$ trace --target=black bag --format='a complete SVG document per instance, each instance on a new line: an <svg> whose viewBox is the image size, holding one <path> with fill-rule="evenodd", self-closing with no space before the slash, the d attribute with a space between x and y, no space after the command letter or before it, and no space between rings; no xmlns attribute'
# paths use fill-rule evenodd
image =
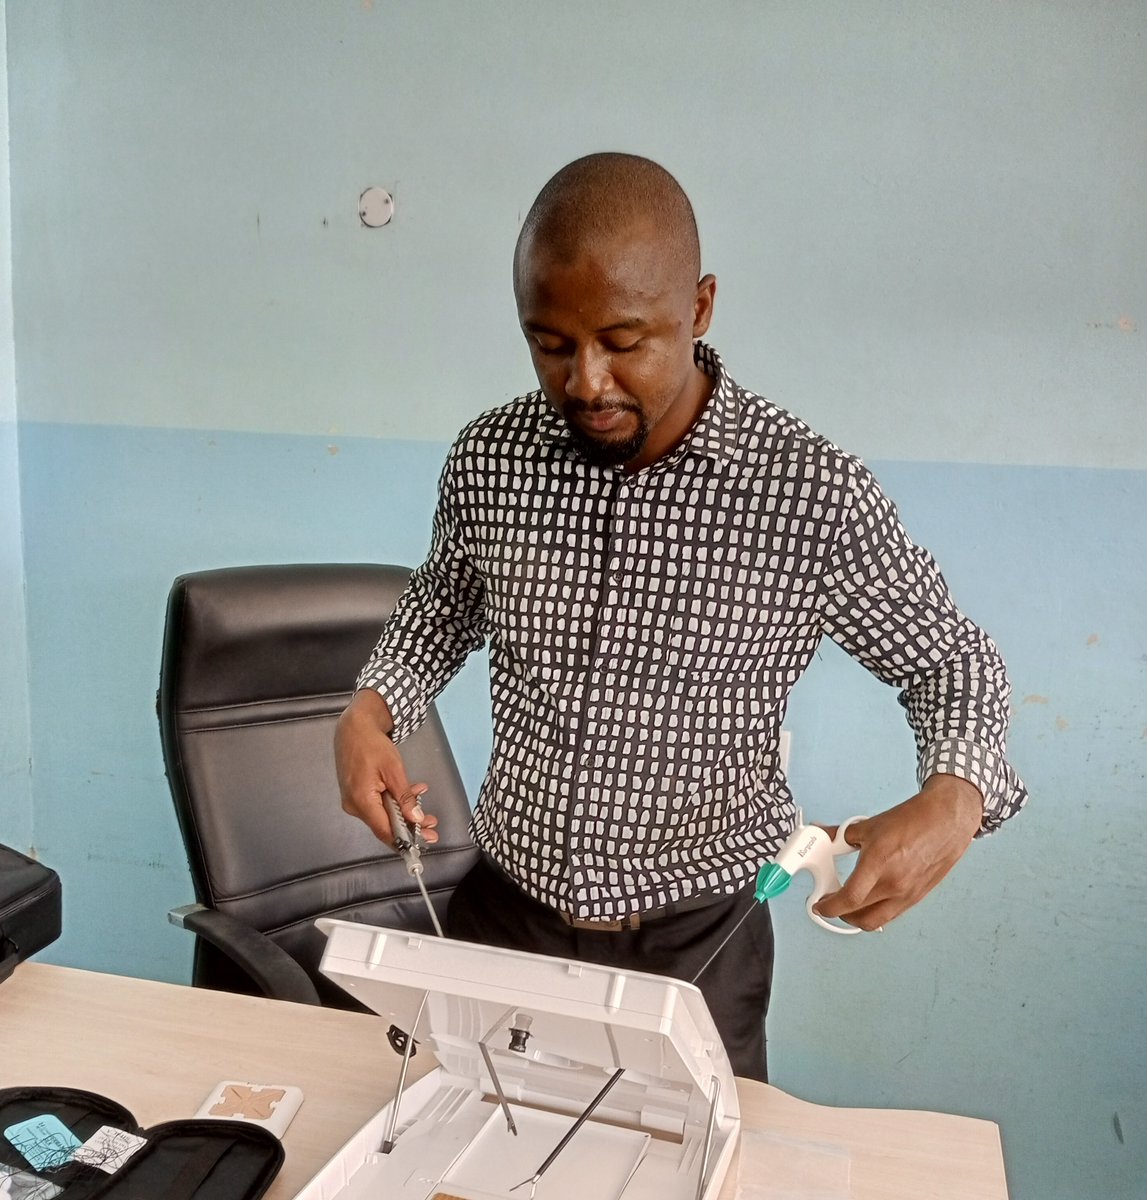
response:
<svg viewBox="0 0 1147 1200"><path fill-rule="evenodd" d="M0 983L11 974L17 964L56 940L61 931L61 888L59 878L55 871L4 845L0 845Z"/></svg>
<svg viewBox="0 0 1147 1200"><path fill-rule="evenodd" d="M143 1139L144 1144L122 1164L109 1171L71 1158L47 1166L0 1131L0 1176L15 1173L7 1182L11 1196L59 1196L59 1200L258 1200L271 1185L286 1158L281 1142L270 1131L247 1122L217 1119L174 1120L142 1129L130 1111L106 1096L70 1088L37 1086L0 1089L0 1130L10 1132L22 1121L52 1119L63 1125L72 1138L84 1143L103 1126Z"/></svg>

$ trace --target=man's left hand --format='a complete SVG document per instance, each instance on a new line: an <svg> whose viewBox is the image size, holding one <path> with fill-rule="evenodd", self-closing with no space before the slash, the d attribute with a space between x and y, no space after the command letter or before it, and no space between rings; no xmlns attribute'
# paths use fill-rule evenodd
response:
<svg viewBox="0 0 1147 1200"><path fill-rule="evenodd" d="M887 811L847 826L846 840L861 850L855 867L841 889L822 898L814 908L821 916L839 918L864 930L878 930L918 902L943 879L968 848L982 821L983 798L976 786L954 775L938 774L929 778L919 793Z"/></svg>

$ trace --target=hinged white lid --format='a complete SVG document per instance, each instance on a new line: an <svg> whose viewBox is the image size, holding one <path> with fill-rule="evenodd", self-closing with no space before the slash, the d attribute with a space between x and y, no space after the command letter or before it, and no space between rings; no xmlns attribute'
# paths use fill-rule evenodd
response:
<svg viewBox="0 0 1147 1200"><path fill-rule="evenodd" d="M495 1090L479 1044L484 1044L508 1099L577 1113L620 1066L625 1072L600 1112L645 1129L679 1135L714 1118L717 1129L732 1133L739 1122L737 1094L728 1059L703 997L695 985L661 976L331 919L316 922L328 939L320 970L364 1004L408 1033L425 996L426 1004L415 1035L420 1047L430 1047L445 1073L464 1088ZM710 1112L712 1097L718 1097L715 1114Z"/></svg>

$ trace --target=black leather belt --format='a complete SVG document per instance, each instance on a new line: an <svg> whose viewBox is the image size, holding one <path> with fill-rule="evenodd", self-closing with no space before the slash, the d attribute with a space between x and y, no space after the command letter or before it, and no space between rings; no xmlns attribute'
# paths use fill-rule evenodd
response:
<svg viewBox="0 0 1147 1200"><path fill-rule="evenodd" d="M615 920L578 918L559 910L558 915L566 925L575 929L594 932L619 932L639 929L642 924L674 915L705 908L730 898L727 894L705 893L668 904L662 907L633 914Z"/></svg>

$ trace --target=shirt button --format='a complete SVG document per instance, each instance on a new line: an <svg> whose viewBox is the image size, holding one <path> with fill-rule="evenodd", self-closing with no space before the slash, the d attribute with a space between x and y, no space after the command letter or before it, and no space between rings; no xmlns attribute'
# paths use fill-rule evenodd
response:
<svg viewBox="0 0 1147 1200"><path fill-rule="evenodd" d="M609 574L609 581L614 584L620 584L622 577L622 573L618 571L615 571Z"/></svg>

